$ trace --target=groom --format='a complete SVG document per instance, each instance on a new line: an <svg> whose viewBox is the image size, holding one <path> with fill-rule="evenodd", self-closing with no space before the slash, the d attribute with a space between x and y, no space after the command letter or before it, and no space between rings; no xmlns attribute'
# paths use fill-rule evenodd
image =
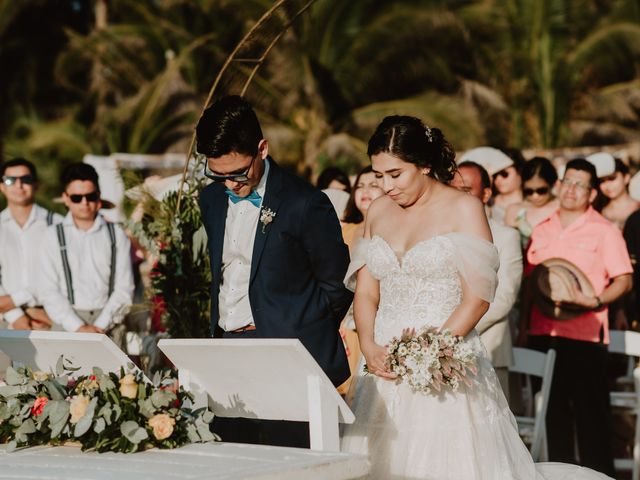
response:
<svg viewBox="0 0 640 480"><path fill-rule="evenodd" d="M308 350L336 386L348 378L349 368L338 328L352 300L352 294L342 285L349 261L348 249L343 242L335 211L325 194L279 167L268 154L268 145L254 111L246 100L238 96L229 96L221 99L205 110L196 128L198 152L207 156L205 175L214 182L203 190L200 200L201 214L207 232L212 274L211 299L212 330L215 337L232 338L298 338ZM213 429L226 441L305 447L310 446L307 423L215 418Z"/></svg>

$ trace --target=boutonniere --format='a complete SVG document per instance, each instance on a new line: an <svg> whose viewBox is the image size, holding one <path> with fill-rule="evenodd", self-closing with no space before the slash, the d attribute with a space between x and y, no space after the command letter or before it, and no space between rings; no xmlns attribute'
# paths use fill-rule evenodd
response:
<svg viewBox="0 0 640 480"><path fill-rule="evenodd" d="M267 207L263 207L261 211L260 221L262 224L262 233L265 233L265 230L267 226L271 223L276 215L276 212Z"/></svg>

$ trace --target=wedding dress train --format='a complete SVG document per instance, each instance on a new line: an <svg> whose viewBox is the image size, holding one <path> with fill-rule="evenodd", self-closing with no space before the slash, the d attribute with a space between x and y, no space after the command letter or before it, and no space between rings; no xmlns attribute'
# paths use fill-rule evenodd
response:
<svg viewBox="0 0 640 480"><path fill-rule="evenodd" d="M461 386L456 393L448 389L437 395L415 393L404 383L399 384L373 375L360 374L355 380L352 407L356 417L355 424L345 426L341 450L369 455L372 468L370 478L389 480L403 479L440 480L601 480L609 477L579 466L551 463L535 464L518 434L516 424L478 334L473 330L465 339L476 353L478 372L472 378L472 387ZM442 326L462 300L461 277L480 298L490 301L495 291L498 256L492 243L466 234L451 233L436 236L418 243L400 257L379 235L363 241L356 248L346 281L348 286L354 288L355 274L364 264L380 284L380 299L375 324L375 341L382 346L407 327L421 328L426 325Z"/></svg>

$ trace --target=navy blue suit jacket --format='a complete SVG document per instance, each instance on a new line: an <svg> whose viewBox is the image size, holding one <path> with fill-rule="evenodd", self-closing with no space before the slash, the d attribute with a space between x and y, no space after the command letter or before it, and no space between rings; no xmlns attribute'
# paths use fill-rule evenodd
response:
<svg viewBox="0 0 640 480"><path fill-rule="evenodd" d="M268 208L276 213L272 222L265 227L259 222L257 226L251 266L249 298L258 338L299 338L334 384L338 385L348 378L349 370L343 345L337 329L352 301L352 294L342 285L349 261L348 249L343 241L337 216L327 196L319 190L279 167L270 157L270 166L262 208ZM211 297L211 319L213 336L220 336L218 296L222 274L222 258L228 199L223 184L211 184L202 191L200 202L202 218L207 232L212 274Z"/></svg>

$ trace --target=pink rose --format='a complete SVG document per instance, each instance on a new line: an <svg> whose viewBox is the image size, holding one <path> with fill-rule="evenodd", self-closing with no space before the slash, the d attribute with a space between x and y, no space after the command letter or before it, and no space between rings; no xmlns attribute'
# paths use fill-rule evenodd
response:
<svg viewBox="0 0 640 480"><path fill-rule="evenodd" d="M49 400L47 397L38 397L35 401L33 406L31 410L32 415L35 417L40 415L45 407Z"/></svg>

